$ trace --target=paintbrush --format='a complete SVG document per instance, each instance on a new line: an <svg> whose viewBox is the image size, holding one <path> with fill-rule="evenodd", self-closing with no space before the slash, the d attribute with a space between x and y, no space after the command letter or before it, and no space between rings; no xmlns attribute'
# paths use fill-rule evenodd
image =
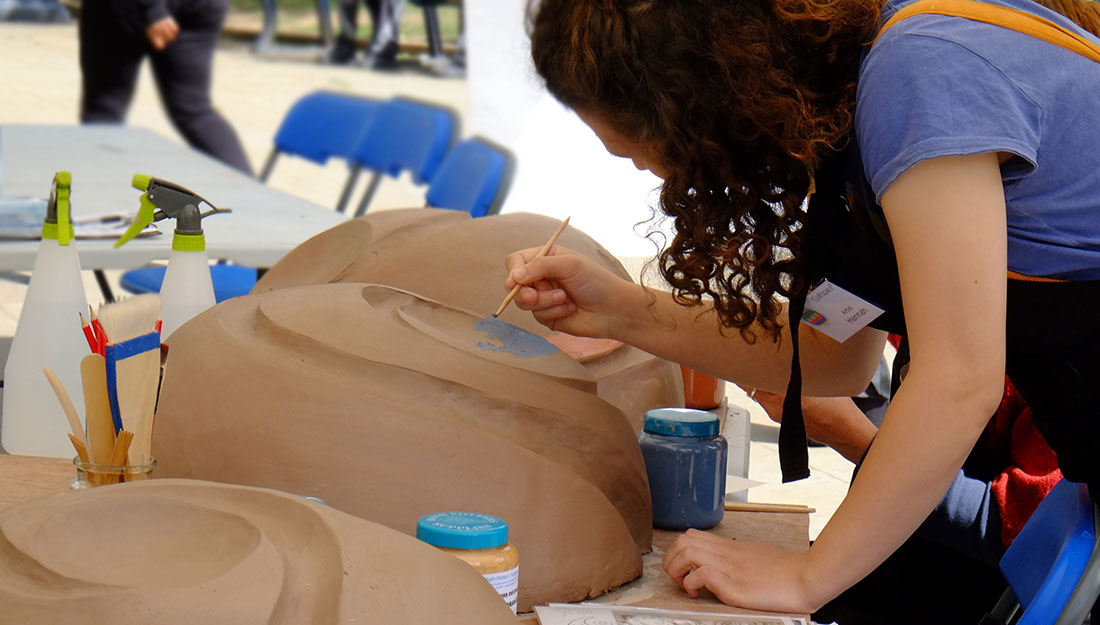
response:
<svg viewBox="0 0 1100 625"><path fill-rule="evenodd" d="M569 222L570 218L566 217L544 246L543 246L532 260L545 256L552 247ZM497 318L514 298L522 286L517 283L506 296L492 317Z"/></svg>
<svg viewBox="0 0 1100 625"><path fill-rule="evenodd" d="M145 294L101 307L99 316L108 340L104 353L105 358L108 394L116 432L126 430L134 433L135 439L130 448L130 464L144 464L149 454L151 431L160 371L160 335L155 329L160 313L160 298L154 294Z"/></svg>

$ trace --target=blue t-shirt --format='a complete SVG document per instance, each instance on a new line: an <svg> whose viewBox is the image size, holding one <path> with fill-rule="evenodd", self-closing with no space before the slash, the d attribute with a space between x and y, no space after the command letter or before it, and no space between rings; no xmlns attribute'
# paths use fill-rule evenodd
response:
<svg viewBox="0 0 1100 625"><path fill-rule="evenodd" d="M865 175L876 201L897 177L919 161L936 157L1004 151L1017 156L1002 167L1007 207L1009 269L1027 275L1077 280L1100 279L1100 172L1095 155L1100 153L1100 63L1028 35L963 18L937 15L915 15L891 27L865 55L860 68L855 130ZM1063 16L1029 0L996 0L996 4L1031 12L1097 40ZM912 0L890 0L884 8L884 21Z"/></svg>

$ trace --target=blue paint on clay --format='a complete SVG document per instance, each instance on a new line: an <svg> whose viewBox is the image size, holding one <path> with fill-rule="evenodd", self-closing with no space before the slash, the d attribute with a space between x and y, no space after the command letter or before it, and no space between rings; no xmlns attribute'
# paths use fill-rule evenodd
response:
<svg viewBox="0 0 1100 625"><path fill-rule="evenodd" d="M508 352L520 358L529 358L549 355L558 351L556 347L543 338L500 320L491 318L475 320L475 330L488 336L489 341L475 343L476 347L487 350Z"/></svg>

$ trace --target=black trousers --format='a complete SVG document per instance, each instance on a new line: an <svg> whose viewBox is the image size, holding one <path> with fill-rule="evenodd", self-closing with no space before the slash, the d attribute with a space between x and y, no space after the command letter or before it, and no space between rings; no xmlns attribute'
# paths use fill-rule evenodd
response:
<svg viewBox="0 0 1100 625"><path fill-rule="evenodd" d="M80 117L82 123L123 123L131 103L141 63L149 57L161 101L174 126L191 146L241 171L252 174L250 163L232 126L214 109L210 95L214 52L228 7L228 0L197 0L170 3L173 16L181 28L178 37L162 51L154 51L146 38L144 27L133 18L134 4L125 0L84 0L79 25L80 59L83 83Z"/></svg>
<svg viewBox="0 0 1100 625"><path fill-rule="evenodd" d="M842 625L926 625L932 623L947 625L977 625L998 600L1007 585L997 568L915 534L868 576L827 604L813 615L815 621L822 623L836 622Z"/></svg>

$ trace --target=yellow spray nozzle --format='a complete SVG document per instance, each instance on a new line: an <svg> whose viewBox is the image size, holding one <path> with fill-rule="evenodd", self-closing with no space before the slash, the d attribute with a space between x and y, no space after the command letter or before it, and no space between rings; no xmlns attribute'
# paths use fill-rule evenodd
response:
<svg viewBox="0 0 1100 625"><path fill-rule="evenodd" d="M42 237L57 240L59 244L65 246L69 245L74 235L70 214L70 188L72 177L69 171L57 171L54 177L47 218L43 224Z"/></svg>
<svg viewBox="0 0 1100 625"><path fill-rule="evenodd" d="M151 176L139 173L134 175L132 179L132 186L138 190L147 191L151 181Z"/></svg>
<svg viewBox="0 0 1100 625"><path fill-rule="evenodd" d="M154 213L157 208L148 197L148 193L143 193L140 197L140 206L137 214L125 233L114 243L113 247L117 249L134 238L147 226L154 221ZM134 179L136 188L139 174ZM146 183L150 177L145 176Z"/></svg>

